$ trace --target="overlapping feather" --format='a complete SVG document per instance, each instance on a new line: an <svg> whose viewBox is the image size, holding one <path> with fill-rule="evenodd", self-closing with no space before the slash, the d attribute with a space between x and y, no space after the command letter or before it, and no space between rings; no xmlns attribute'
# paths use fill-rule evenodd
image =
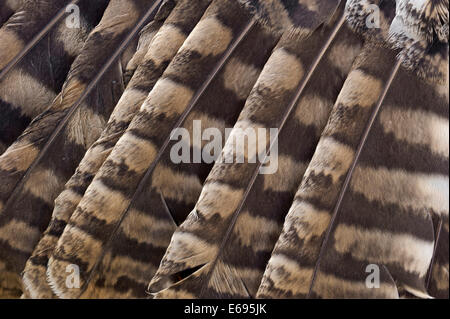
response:
<svg viewBox="0 0 450 319"><path fill-rule="evenodd" d="M46 110L34 119L21 136L0 157L0 174L4 182L1 186L0 205L1 261L2 275L15 276L20 274L35 245L48 224L53 206L53 201L72 174L87 149L99 136L111 112L123 90L123 78L121 61L110 58L110 52L116 51L117 57L125 47L119 47L145 11L154 7L155 3L135 0L126 1L115 0L110 2L101 21L89 36L81 52L73 63L67 79L60 94ZM97 75L99 69L108 62L113 65L95 87L90 83ZM97 49L98 45L104 48L101 55ZM79 100L84 93L85 99ZM87 94L87 89L92 90Z"/></svg>
<svg viewBox="0 0 450 319"><path fill-rule="evenodd" d="M35 1L34 5L28 4L5 24L0 30L0 70L2 71L0 79L0 109L2 116L0 120L0 155L17 139L34 117L44 111L60 91L72 63L79 53L91 29L97 24L106 5L106 1L100 1L95 5L90 4L86 1L80 1L80 28L67 28L64 20L56 24L52 30L46 35L19 61L6 73L2 69L14 61L13 57L20 51L26 50L25 46L35 35L37 28L42 28L42 23L59 9L62 4ZM50 11L47 6L53 6ZM35 12L46 12L41 14Z"/></svg>
<svg viewBox="0 0 450 319"><path fill-rule="evenodd" d="M151 167L156 165L159 152L166 148L165 143L185 110L191 108L212 79L208 74L214 75L226 61L222 57L226 51L230 53L231 45L249 22L250 15L239 8L238 4L233 1L213 1L158 81L125 133L119 140L88 188L59 241L54 256L50 259L48 271L49 277L62 296L76 296L88 289L91 280L112 239L116 234L126 216L133 201L137 200L143 186L142 178L147 174L153 173ZM61 271L69 263L73 263L73 258L79 258L83 261L82 274L82 284L84 288L80 291L71 291L65 288L64 283L60 277ZM79 230L88 231L83 233ZM132 149L134 153L130 156Z"/></svg>
<svg viewBox="0 0 450 319"><path fill-rule="evenodd" d="M310 31L312 36L291 29L286 32L269 59L251 93L242 112L229 137L221 156L217 161L207 179L195 208L176 232L158 270L149 287L149 291L158 298L184 297L189 298L246 298L255 297L264 268L279 232L283 218L292 199L293 193L302 175L328 115L329 108L335 98L354 56L358 50L358 40L352 38L349 32L342 31L331 47L327 50L342 25L341 10L336 18L324 18L334 25ZM280 132L279 142L282 146L278 164L280 168L275 174L254 176L258 171L258 165L252 162L249 153L244 153L245 163L234 163L227 160L235 156L237 138L242 137L243 131L249 128L278 128ZM342 60L334 61L343 47L350 53ZM327 80L318 75L325 70L331 71ZM266 148L271 143L266 139L263 143ZM258 136L258 140L266 137Z"/></svg>
<svg viewBox="0 0 450 319"><path fill-rule="evenodd" d="M385 44L381 45L371 38L348 77L341 92L285 222L282 233L272 254L258 293L259 297L284 298L394 298L404 291L417 297L430 297L426 276L431 267L436 273L434 286L448 286L445 282L445 261L433 267L435 239L432 216L437 215L448 221L448 144L444 137L448 128L448 92L444 89L448 84L426 83L398 66L403 61ZM442 69L449 68L446 59L440 59ZM380 5L395 10L387 1ZM371 281L375 272L378 282Z"/></svg>
<svg viewBox="0 0 450 319"><path fill-rule="evenodd" d="M345 3L347 24L366 41L360 53L360 41L343 23L338 0L234 0L164 1L156 18L142 32L136 53L128 50L117 65L100 78L94 75L150 4L133 0L111 0L105 15L80 52L87 28L75 32L80 40L71 57L78 54L61 93L47 112L40 114L0 159L0 175L6 183L0 186L0 294L11 296L21 293L19 273L32 250L23 277L25 297L44 298L144 298L146 284L152 278L148 291L157 298L254 298L366 298L429 297L448 298L448 56L448 0L349 0ZM235 126L217 163L174 164L169 156L171 130L180 126L192 134L194 120L201 120L205 129ZM223 159L235 155L235 137L242 137L241 129L278 127L278 171L270 175L258 175L260 163L226 164ZM40 28L14 23L14 17L9 21L29 38L21 42L0 28L0 37L10 37L17 50L2 58L6 66ZM10 77L26 66L53 55L44 49L54 47L42 40L11 72ZM66 60L44 64L43 69L60 65L51 94L57 94L70 64ZM75 264L81 268L81 288L71 289L66 285L67 267ZM93 79L101 81L81 105L77 100ZM42 13L33 23L44 25L53 15ZM4 4L0 19L19 9ZM119 13L128 10L135 3L132 20ZM34 248L53 211L52 220L35 250ZM189 152L203 147L190 140ZM58 33L52 30L45 39L58 39ZM126 26L108 23L122 17ZM375 271L375 287L368 280L371 271ZM10 94L11 79L2 82ZM106 52L102 55L93 50L97 45ZM80 160L79 168L63 188ZM266 135L265 147L274 146ZM270 51L282 34L268 61ZM17 136L24 129L14 127Z"/></svg>

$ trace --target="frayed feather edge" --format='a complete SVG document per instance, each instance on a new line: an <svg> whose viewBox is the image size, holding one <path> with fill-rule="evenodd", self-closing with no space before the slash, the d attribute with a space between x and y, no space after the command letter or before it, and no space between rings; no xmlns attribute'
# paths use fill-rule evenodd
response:
<svg viewBox="0 0 450 319"><path fill-rule="evenodd" d="M447 74L441 70L438 64L445 58L440 58L436 52L434 56L430 51L431 47L439 43L446 46L446 42L435 41L438 39L432 40L423 33L420 33L418 28L412 28L408 26L408 18L405 19L403 15L397 14L391 24L387 41L392 48L400 51L396 58L402 60L402 66L406 69L413 72L419 77L431 83L445 83L447 78ZM433 63L434 59L438 63Z"/></svg>
<svg viewBox="0 0 450 319"><path fill-rule="evenodd" d="M418 7L414 7L414 2L407 0L397 0L396 15L402 18L404 25L404 29L398 31L406 34L411 33L415 33L420 37L431 43L437 40L444 43L448 43L448 38L449 34L448 27L449 20L448 1L444 0L426 0Z"/></svg>

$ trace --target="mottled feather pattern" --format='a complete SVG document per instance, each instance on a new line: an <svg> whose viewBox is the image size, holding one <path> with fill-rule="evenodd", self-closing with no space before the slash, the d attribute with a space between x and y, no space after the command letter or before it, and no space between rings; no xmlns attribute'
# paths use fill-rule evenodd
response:
<svg viewBox="0 0 450 319"><path fill-rule="evenodd" d="M95 75L95 70L102 66L111 51L116 48L134 25L142 12L149 4L145 1L124 1L119 0L110 2L100 22L88 37L81 53L74 62L61 92L47 110L35 118L13 145L10 146L0 158L0 174L5 182L1 187L0 212L0 227L2 235L1 246L1 259L8 271L18 274L23 270L25 263L49 222L54 200L75 170L86 150L100 135L112 110L123 91L123 75L118 60L91 94L87 97L62 129L54 138L48 149L48 155L38 162L34 162L50 136ZM99 54L96 48L100 45L105 48L104 54ZM18 155L26 149L29 156L25 157ZM117 16L123 17L119 24ZM43 179L48 181L44 184L40 183ZM30 172L29 167L34 164L33 168ZM26 179L21 179L26 173ZM10 198L11 194L17 195Z"/></svg>
<svg viewBox="0 0 450 319"><path fill-rule="evenodd" d="M71 62L80 51L87 33L97 23L106 5L106 1L100 1L95 6L91 5L88 10L85 3L80 5L85 9L80 21L81 28L70 32L61 24L46 37L26 56L22 62L10 71L0 84L2 117L1 122L1 136L0 149L4 146L3 141L10 140L11 135L19 134L34 115L48 107L54 97L53 91L57 91L62 86L61 82L65 77ZM39 238L39 230L31 226L26 222L29 209L17 215L2 211L4 203L18 179L26 170L26 163L21 162L25 157L19 155L14 155L3 162L7 168L1 172L9 176L2 185L2 195L6 195L0 203L2 236L1 240L2 250L0 265L2 270L0 287L0 295L5 296L20 294L21 284L18 275L34 241ZM31 18L37 14L51 14L54 9L42 8L38 6L49 5L48 0L45 4L35 1L26 5L19 13L19 17L13 17L3 27L0 31L2 36L10 34L17 36L17 41L12 37L9 42L1 42L12 50L23 48L22 41L29 40L37 30L32 29L43 22L35 20L41 18ZM36 199L36 210L43 205L47 209L49 201L46 194L43 199ZM60 54L59 59L49 61L50 56L47 50L53 46L54 51ZM26 87L12 90L11 81L16 84L24 80ZM27 164L31 162L36 153L32 152L25 156ZM39 179L49 177L48 170L39 173ZM1 64L6 65L10 58L2 56ZM23 24L16 24L19 18L31 23ZM49 67L53 72L53 78L48 77ZM24 149L35 149L25 143ZM21 234L20 238L12 239L17 233ZM51 17L45 15L44 22ZM40 61L41 56L48 57ZM35 13L36 7L41 11ZM19 42L19 47L13 44ZM13 241L8 243L9 239Z"/></svg>
<svg viewBox="0 0 450 319"><path fill-rule="evenodd" d="M127 297L122 286L126 282L134 297L145 297L146 286L156 270L176 226L182 222L195 205L201 190L204 180L212 165L207 163L175 164L170 160L170 145L140 193L131 204L117 232L113 237L90 285L82 296L84 298ZM277 38L262 28L254 27L233 54L198 101L182 126L193 136L193 121L201 120L203 130L210 128L217 128L225 135L224 129L234 124L255 81L275 43ZM191 152L200 147L191 143ZM108 291L114 288L114 294Z"/></svg>
<svg viewBox="0 0 450 319"><path fill-rule="evenodd" d="M48 278L58 295L66 297L77 297L80 292L67 289L64 277L60 277L68 264L79 264L81 271L81 285L87 280L97 260L102 255L104 245L112 234L115 227L120 220L131 200L140 180L156 155L164 139L170 134L172 127L208 74L213 68L232 41L250 19L250 15L243 11L236 2L215 0L208 8L200 21L183 44L161 77L157 82L124 134L120 139L90 184L59 241L48 267Z"/></svg>
<svg viewBox="0 0 450 319"><path fill-rule="evenodd" d="M427 290L426 279L432 260L435 238L432 215L448 216L448 144L445 137L448 133L448 93L444 89L448 84L427 84L401 68L390 88L351 178L350 185L333 220L331 213L336 205L337 198L354 157L361 133L395 63L396 56L389 50L369 42L350 73L335 105L312 160L300 186L266 270L258 295L264 298L393 298L398 296L397 286L414 296L427 298L429 294ZM366 285L366 266L374 264L380 268L381 280L381 289L369 289ZM442 278L446 272L439 269L442 264L438 262L432 271ZM288 283L294 283L291 289Z"/></svg>
<svg viewBox="0 0 450 319"><path fill-rule="evenodd" d="M438 81L444 84L447 80L448 75L446 67L448 58L448 0L421 0L416 2L402 1L398 0L396 8L396 14L389 31L389 41L393 47L401 50L399 57L403 62L403 67L416 73L424 79L428 79L432 83Z"/></svg>
<svg viewBox="0 0 450 319"><path fill-rule="evenodd" d="M442 67L447 64L448 56L448 0L420 0L416 1L400 0L396 1L392 0L387 1L375 0L348 0L346 4L346 13L348 22L351 27L366 38L373 40L399 51L397 58L402 62L402 66L418 75L423 79L432 83L437 82L446 83L447 70ZM379 17L379 27L373 27L374 16ZM378 8L378 12L373 11ZM366 23L371 20L371 24Z"/></svg>
<svg viewBox="0 0 450 319"><path fill-rule="evenodd" d="M90 187L91 188L94 190L102 189L100 187L105 185L99 185L101 186L96 185L94 189L92 186L92 183ZM84 199L85 201L86 195L82 200L79 207L80 207L83 202ZM153 90L149 96L149 97L153 94L157 87ZM74 241L69 242L68 240L67 244L72 245L72 242ZM102 233L98 233L98 231L97 230L97 234L103 236L103 234ZM160 130L160 128L159 124L157 128ZM49 275L51 269L49 267ZM92 245L96 244L94 243L90 246L93 247ZM67 249L64 249L64 251L67 251ZM80 254L79 253L77 257L79 257ZM95 182L95 178L93 183L94 184ZM117 148L119 144L115 147ZM157 167L155 171L159 168ZM161 134L161 132L160 132L157 133ZM113 152L112 154L114 154L114 149ZM97 174L96 179L98 176ZM134 123L130 124L133 125L133 124ZM105 165L107 163L106 161ZM90 227L91 229L93 228L91 227ZM108 218L110 217L109 215ZM101 236L100 239L102 238ZM104 282L105 278L103 281ZM170 70L170 67L169 68ZM164 79L164 76L163 77ZM142 127L142 124L141 125ZM166 133L167 135L167 132ZM120 144L120 141L119 142ZM89 189L88 190L89 192ZM159 202L159 199L158 200ZM103 218L104 220L104 217ZM64 234L63 235L64 237Z"/></svg>
<svg viewBox="0 0 450 319"><path fill-rule="evenodd" d="M448 0L102 0L93 2L85 0L0 0L0 219L0 298L222 298L391 298L396 299L449 298L449 191ZM65 6L74 1L80 7L81 28L68 28L63 14ZM205 138L206 129L214 129L214 142L221 141L220 149ZM75 271L77 285L70 285L68 271ZM205 158L208 146L218 158ZM264 175L268 164L276 170Z"/></svg>
<svg viewBox="0 0 450 319"><path fill-rule="evenodd" d="M226 164L223 159L233 153L234 144L232 138L243 128L269 128L277 126L313 60L321 48L325 39L330 36L331 26L318 30L309 38L291 30L287 31L266 64L222 152L222 157L214 166L206 181L194 210L175 233L158 271L150 284L149 291L158 298L186 297L191 298L244 298L255 297L265 266L281 229L282 222L323 127L328 117L328 113L355 56L358 51L359 41L351 38L349 30L342 32L316 71L334 70L328 81L318 75L311 80L281 134L280 141L282 147L278 159L279 171L272 175L260 175L246 198L244 194L252 173L255 169L255 164ZM345 60L338 61L334 60L340 50L349 50ZM296 144L297 138L302 140L301 146ZM319 97L311 92L323 92ZM183 273L190 274L186 278Z"/></svg>
<svg viewBox="0 0 450 319"><path fill-rule="evenodd" d="M0 110L2 114L0 121L0 155L16 140L28 125L32 119L47 109L60 91L73 61L80 53L89 33L98 22L106 6L106 1L100 1L93 5L86 1L80 1L80 28L68 28L64 20L59 23L16 65L0 81ZM21 37L25 43L35 31L37 25L25 23L17 35ZM10 48L19 40L11 38L10 41L5 41L1 45L0 51L13 53L18 53ZM0 31L0 39L2 32L12 32L9 21ZM35 14L36 7L28 10L22 14ZM7 62L0 57L0 64ZM39 15L36 19L43 19ZM55 12L51 11L46 13L51 14ZM25 20L30 17L26 16Z"/></svg>
<svg viewBox="0 0 450 319"><path fill-rule="evenodd" d="M345 12L348 25L356 32L368 40L375 41L380 44L386 45L386 39L388 38L389 28L395 16L395 1L373 0L346 0ZM371 24L367 24L367 20L373 23L376 21L370 20L371 15L375 14L374 8L379 8L379 28L375 27Z"/></svg>
<svg viewBox="0 0 450 319"><path fill-rule="evenodd" d="M318 257L321 244L330 219L331 212L346 173L351 163L360 133L356 129L362 130L367 119L370 108L375 104L382 88L381 71L377 78L367 76L360 70L367 70L368 63L358 66L365 59L359 58L349 75L337 100L327 125L317 146L315 153L298 190L283 227L283 231L276 245L268 265L258 293L259 297L283 298L287 297L296 298L304 298L308 296L313 274L314 266ZM332 136L343 136L347 132L345 138L346 144L341 143ZM364 96L360 95L364 87L364 92L369 92ZM362 85L362 77L368 81ZM372 68L379 66L375 62ZM360 83L362 88L357 90ZM321 194L328 194L324 198Z"/></svg>
<svg viewBox="0 0 450 319"><path fill-rule="evenodd" d="M190 32L200 18L210 1L199 2L195 6L187 0L179 2L157 32L149 42L144 54L141 61L122 96L115 108L104 131L96 142L91 146L80 163L75 173L67 183L64 190L56 199L51 221L49 226L25 269L26 283L46 279L45 275L48 258L51 254L66 225L96 173L128 126L134 116L150 91ZM26 287L40 298L51 295L51 289L45 284L40 283L32 287ZM148 27L141 32L141 37L147 38ZM171 47L167 47L167 40L171 43ZM143 54L137 50L136 55ZM44 286L47 290L43 291Z"/></svg>
<svg viewBox="0 0 450 319"><path fill-rule="evenodd" d="M449 29L448 31L449 15L448 9L449 5L449 0L423 0L413 1L397 0L396 19L400 19L404 30L396 30L406 34L421 37L431 44L435 39L448 44Z"/></svg>
<svg viewBox="0 0 450 319"><path fill-rule="evenodd" d="M153 54L161 49L161 44L149 47L155 35L158 31L156 24L163 23L169 12L161 12L165 7L161 7L150 28L146 27L141 33L140 40L140 47L133 57L134 63L144 63L139 68L115 108L104 130L99 138L89 149L80 163L75 173L65 185L65 190L56 198L51 220L48 227L24 270L23 277L27 290L33 298L48 298L54 295L46 282L46 269L48 258L52 251L67 222L77 205L81 197L98 169L129 123L137 108L145 97L152 85L152 81L144 82L147 77L153 79L158 77L158 73L163 71L159 68L145 67L145 63L149 63L153 57L150 52L147 59L144 58L147 49L152 50ZM161 31L157 36L175 40L173 35L167 32ZM137 68L128 67L128 73L132 75ZM176 23L176 17L171 17L167 23ZM140 59L145 61L136 62Z"/></svg>

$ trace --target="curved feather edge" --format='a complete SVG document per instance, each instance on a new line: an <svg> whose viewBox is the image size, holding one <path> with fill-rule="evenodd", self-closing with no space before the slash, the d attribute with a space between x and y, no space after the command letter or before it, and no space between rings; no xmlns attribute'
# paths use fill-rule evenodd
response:
<svg viewBox="0 0 450 319"><path fill-rule="evenodd" d="M425 275L433 249L432 225L429 214L423 214L428 206L435 207L442 214L448 213L443 193L427 204L420 197L417 210L421 217L411 221L415 226L401 231L396 224L406 222L404 217L391 225L375 219L371 223L362 217L361 205L374 213L390 213L389 205L393 202L401 207L399 200L377 198L380 203L369 209L375 203L373 198L363 198L379 187L395 190L399 178L393 177L388 183L381 183L376 187L369 187L377 175L386 177L396 170L372 169L366 158L358 173L354 175L351 194L346 198L346 214L341 214L339 231L334 231L326 254L322 251L319 258L319 248L325 246L330 237L323 238L330 221L332 208L339 207L335 202L341 189L341 184L351 166L359 140L370 111L381 94L381 88L393 86L383 109L389 113L393 104L421 105L426 109L428 104L425 99L436 101L437 105L433 110L440 114L445 113L446 97L442 90L444 86L436 87L421 81L416 76L400 70L397 80L392 84L386 81L386 76L392 74L392 66L400 63L390 49L377 46L369 42L346 81L318 148L296 196L296 201L287 217L283 230L266 270L258 296L275 298L317 297L340 298L352 296L343 294L346 281L332 280L336 283L334 291L332 286L320 285L322 295L313 290L299 287L311 288L310 282L314 275L322 272L317 266L317 258L327 259L322 263L329 274L339 273L342 278L353 278L362 264L362 274L369 260L377 260L377 264L386 264L395 279L394 289L398 285L421 297L428 297L425 286ZM411 238L399 236L399 240L407 240L395 250L391 235L411 232ZM403 93L407 82L411 92L421 92L413 97L398 94L401 89ZM411 261L398 257L403 246L407 249L403 252L411 256ZM375 142L372 135L372 141L364 156L373 150L374 146L384 141ZM449 158L443 145L444 158L434 158L440 163ZM383 150L379 148L377 157L382 158ZM370 86L373 95L364 94ZM390 142L403 145L404 140ZM366 290L360 297L371 295ZM410 242L417 246L411 247L405 243ZM358 283L364 288L364 279ZM439 190L429 186L432 192ZM382 134L378 125L377 134ZM399 165L406 165L403 161L399 161ZM402 212L398 208L391 212ZM385 297L394 296L388 293ZM357 191L355 184L359 183ZM417 168L408 168L413 171Z"/></svg>

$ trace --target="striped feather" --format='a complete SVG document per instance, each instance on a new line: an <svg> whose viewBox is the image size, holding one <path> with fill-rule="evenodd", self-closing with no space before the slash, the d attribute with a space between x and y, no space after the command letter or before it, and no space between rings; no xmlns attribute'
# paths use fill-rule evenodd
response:
<svg viewBox="0 0 450 319"><path fill-rule="evenodd" d="M82 29L70 30L65 27L66 3L89 5L87 0L32 0L24 4L0 0L0 38L4 47L12 52L0 51L0 108L7 111L0 121L0 199L0 296L30 298L145 298L147 294L159 298L448 298L448 0L347 0L169 0L101 0L82 11ZM197 152L212 146L196 138L209 127L218 130L224 148L219 159L196 158ZM276 145L265 133L239 151L246 163L234 163L238 140L247 134L242 129L278 127ZM261 176L261 165L250 152L264 145L276 172ZM68 267L75 265L81 269L81 289L68 288ZM190 163L177 163L171 156L180 144L190 153ZM175 145L173 128L186 128L188 135ZM380 9L379 28L368 23L374 13L373 8ZM33 12L33 8L55 3L54 12ZM195 121L201 121L202 131L194 129ZM341 13L345 5L346 27ZM152 16L152 21L134 38ZM102 22L91 32L102 15Z"/></svg>
<svg viewBox="0 0 450 319"><path fill-rule="evenodd" d="M142 48L143 53L138 51L130 63L140 63L130 82L114 110L105 129L98 140L91 146L80 163L75 173L66 184L65 188L56 199L51 221L33 255L29 260L24 272L24 280L33 297L45 298L52 295L50 288L46 283L46 268L48 259L56 245L58 239L96 173L110 153L117 142L123 134L134 116L157 80L161 75L203 13L210 1L198 2L195 7L189 0L180 1L150 42L148 38L149 25L141 33L141 47L145 47L144 41L148 42L147 48ZM159 21L155 20L151 24ZM171 45L167 45L168 40Z"/></svg>
<svg viewBox="0 0 450 319"><path fill-rule="evenodd" d="M174 234L168 249L155 276L150 283L149 290L156 298L184 297L189 298L247 298L255 296L268 258L281 228L282 220L291 202L292 197L328 116L328 112L347 72L353 56L348 54L348 60L334 61L337 52L345 47L357 52L358 40L349 38L349 30L341 32L328 50L329 41L333 40L336 30L340 28L340 22L333 20L335 27L324 27L309 36L291 30L285 34L265 66L222 152L222 158L217 161L207 179L197 204L187 219ZM252 183L253 174L259 170L256 164L226 164L223 159L233 153L234 144L232 138L239 133L239 128L269 128L277 125L280 130L279 142L282 146L278 159L278 171L272 175L259 175ZM319 74L325 70L334 70L330 75L331 81L325 81ZM301 146L295 142L302 139ZM324 58L316 62L317 56ZM323 91L318 97L314 93ZM342 69L336 66L340 61Z"/></svg>
<svg viewBox="0 0 450 319"><path fill-rule="evenodd" d="M0 189L0 228L14 229L10 226L19 220L35 230L26 240L17 237L11 232L6 234L0 243L2 247L0 259L5 262L8 271L18 274L22 271L26 261L49 222L54 200L74 171L86 150L100 135L112 110L123 91L123 76L119 62L114 57L119 55L131 38L126 36L141 17L141 24L145 23L145 17L152 13L157 3L149 3L145 1L111 1L98 26L91 32L81 53L76 59L72 66L67 79L60 94L45 112L37 116L21 136L0 158L0 174L5 182ZM125 38L126 42L110 58L109 53L119 46ZM104 48L104 54L99 54L97 47ZM27 149L27 157L18 156ZM48 179L48 183L42 184L42 179ZM105 71L96 73L103 66ZM94 82L101 80L94 89ZM106 70L106 76L100 77Z"/></svg>
<svg viewBox="0 0 450 319"><path fill-rule="evenodd" d="M98 22L106 6L106 1L100 1L94 6L86 1L80 1L80 28L67 28L65 20L59 23L26 54L24 58L11 68L0 81L0 108L2 115L0 122L0 155L17 139L34 117L43 112L52 102L60 91L75 57L79 54L89 33ZM12 32L23 39L23 43L29 40L35 31L34 27L41 27L40 23L24 24L18 24L13 20L6 24L0 31L0 38L4 32ZM32 7L28 11L24 11L23 15L29 13L35 15L36 8ZM4 47L10 48L13 44L9 42L3 42ZM44 18L39 16L30 18L40 21ZM22 18L27 21L30 17L26 16ZM12 54L18 53L13 50ZM9 48L4 50L9 52ZM0 64L4 64L0 59Z"/></svg>
<svg viewBox="0 0 450 319"><path fill-rule="evenodd" d="M48 276L54 290L58 296L69 297L78 297L88 285L93 276L92 270L96 268L105 250L105 245L115 233L134 198L140 181L158 155L159 150L164 144L172 129L186 109L190 109L204 89L209 80L205 81L208 76L216 73L215 66L223 62L222 56L228 48L233 49L233 41L238 39L244 28L252 18L235 1L213 1L154 87L139 111L102 166L86 191L63 234L60 238L54 254L50 259L48 267ZM68 290L64 283L64 270L67 264L76 263L80 265L82 290ZM129 156L132 149L134 156ZM106 204L109 209L104 209Z"/></svg>
<svg viewBox="0 0 450 319"><path fill-rule="evenodd" d="M26 1L22 7L10 17L6 23L0 28L0 71L25 47L27 43L33 39L34 35L40 31L53 16L69 2L66 0L52 0L50 1L44 0L38 1Z"/></svg>
<svg viewBox="0 0 450 319"><path fill-rule="evenodd" d="M402 290L418 297L429 297L426 280L433 257L435 236L432 219L433 214L448 216L448 146L443 140L448 132L448 94L440 83L428 84L402 68L396 72L397 61L394 52L369 42L350 73L335 105L312 160L299 188L265 272L258 294L261 298L396 298ZM368 265L375 265L379 268L380 286L377 290L367 285ZM361 140L371 114L377 103L381 103L381 109L369 131L367 140ZM391 83L387 77L396 75ZM447 61L441 60L443 70ZM425 126L424 120L433 125ZM358 147L364 146L360 154ZM347 175L348 185L344 181Z"/></svg>

